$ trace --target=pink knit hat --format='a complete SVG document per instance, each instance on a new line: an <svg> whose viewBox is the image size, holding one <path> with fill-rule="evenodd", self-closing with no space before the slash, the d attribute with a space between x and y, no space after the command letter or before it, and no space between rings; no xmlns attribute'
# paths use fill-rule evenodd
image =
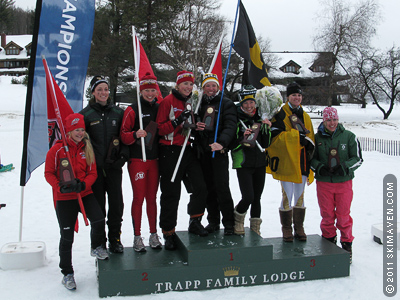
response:
<svg viewBox="0 0 400 300"><path fill-rule="evenodd" d="M339 117L336 109L332 107L326 107L323 111L323 121L335 119L337 119L338 121Z"/></svg>

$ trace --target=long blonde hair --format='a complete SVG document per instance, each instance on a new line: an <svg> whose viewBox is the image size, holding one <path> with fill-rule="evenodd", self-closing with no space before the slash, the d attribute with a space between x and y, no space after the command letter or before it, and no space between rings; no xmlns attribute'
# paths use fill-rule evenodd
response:
<svg viewBox="0 0 400 300"><path fill-rule="evenodd" d="M87 132L85 130L84 135L84 139L83 137L82 141L84 144L85 145L83 149L85 154L86 159L86 163L90 166L91 164L95 163L95 156L92 144L91 143L90 138ZM67 134L68 138L71 138L71 132L68 132Z"/></svg>

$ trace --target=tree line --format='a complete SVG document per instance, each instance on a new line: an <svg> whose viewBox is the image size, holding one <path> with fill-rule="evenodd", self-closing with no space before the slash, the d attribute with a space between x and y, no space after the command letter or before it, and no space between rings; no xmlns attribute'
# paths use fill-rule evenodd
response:
<svg viewBox="0 0 400 300"><path fill-rule="evenodd" d="M89 76L101 74L110 78L111 94L115 97L117 91L135 94L131 84L134 72L132 30L134 26L159 82L174 82L178 70L186 69L193 72L199 84L201 79L201 74L208 71L214 51L221 36L224 35L222 54L223 66L226 66L230 44L230 31L231 20L227 20L219 14L220 0L106 0L96 3L95 22L88 71ZM331 78L330 93L323 95L320 103L333 104L329 96L334 94L335 80L340 64L348 73L350 79L337 84L346 86L353 101L365 107L368 102L373 102L383 114L384 120L388 118L396 102L400 101L400 48L394 46L389 49L377 49L371 45L380 17L380 12L377 0L362 0L353 6L343 0L323 0L321 10L317 15L319 26L314 32L314 50L332 53L330 66L326 72ZM13 0L0 0L0 31L9 34L32 34L34 12L15 8ZM235 98L235 83L241 83L242 61L233 51L227 76L226 95ZM268 69L277 68L279 63L274 55L270 51L270 40L258 36L258 40ZM161 85L161 92L166 95L169 91L169 87ZM389 109L384 105L389 103Z"/></svg>

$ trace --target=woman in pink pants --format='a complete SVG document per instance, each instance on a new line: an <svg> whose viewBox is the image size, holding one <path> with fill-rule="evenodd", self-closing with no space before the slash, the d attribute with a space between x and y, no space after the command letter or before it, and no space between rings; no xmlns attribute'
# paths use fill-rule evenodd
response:
<svg viewBox="0 0 400 300"><path fill-rule="evenodd" d="M328 240L336 244L337 238L337 228L340 232L340 241L343 249L350 252L350 262L352 254L352 244L354 237L352 234L353 220L350 215L350 209L353 196L352 183L354 176L354 172L363 162L360 145L356 137L352 132L345 130L342 124L339 124L339 117L336 109L332 107L326 107L323 112L323 122L319 125L317 134L315 136L316 148L311 164L311 168L315 173L318 201L322 218L321 225L322 236Z"/></svg>

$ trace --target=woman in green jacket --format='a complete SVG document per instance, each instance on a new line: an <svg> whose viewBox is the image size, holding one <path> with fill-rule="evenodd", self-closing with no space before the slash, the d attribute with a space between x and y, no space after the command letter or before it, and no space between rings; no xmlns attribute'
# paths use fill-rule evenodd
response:
<svg viewBox="0 0 400 300"><path fill-rule="evenodd" d="M354 238L352 234L353 220L350 215L350 208L353 196L352 185L352 180L354 177L354 172L363 162L360 145L355 135L351 132L344 129L343 125L338 123L339 119L336 108L328 107L323 110L323 122L319 125L318 132L315 136L316 147L313 158L311 162L311 168L315 173L318 201L322 218L321 225L322 236L328 240L336 244L336 231L338 228L341 234L340 240L343 248L349 252L351 259L352 247L352 242Z"/></svg>

